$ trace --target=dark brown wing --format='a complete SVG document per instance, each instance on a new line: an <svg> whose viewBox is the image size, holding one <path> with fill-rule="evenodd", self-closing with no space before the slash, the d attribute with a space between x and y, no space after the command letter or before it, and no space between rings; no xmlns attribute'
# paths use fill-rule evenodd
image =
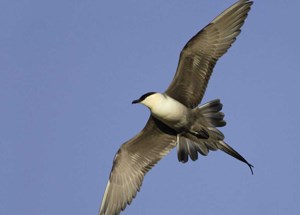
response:
<svg viewBox="0 0 300 215"><path fill-rule="evenodd" d="M144 129L136 136L134 138L123 144L115 156L111 173L103 198L100 210L98 215L114 215L118 214L129 204L136 195L140 188L145 174L176 145L176 134L171 130L151 116Z"/></svg>
<svg viewBox="0 0 300 215"><path fill-rule="evenodd" d="M166 92L170 96L184 104L188 107L193 108L197 106L201 101L206 89L210 77L217 60L228 50L239 34L241 30L240 29L244 22L250 9L252 2L247 0L241 0L236 3L227 9L217 17L208 25L193 37L185 46L181 52L177 71L172 82Z"/></svg>

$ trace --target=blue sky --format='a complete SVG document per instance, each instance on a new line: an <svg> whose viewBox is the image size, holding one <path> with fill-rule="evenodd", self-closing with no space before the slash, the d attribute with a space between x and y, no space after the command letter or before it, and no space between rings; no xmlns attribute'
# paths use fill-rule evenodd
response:
<svg viewBox="0 0 300 215"><path fill-rule="evenodd" d="M234 0L148 1L54 0L50 1L32 0L1 0L0 7L0 196L0 214L48 215L57 214L97 214L111 168L114 155L122 143L129 139L142 129L150 112L140 105L131 105L132 100L149 91L165 91L175 72L180 51L189 39L223 10L235 2ZM222 129L226 136L225 140L255 166L253 176L247 166L222 152L212 152L206 157L200 157L197 162L178 163L175 149L146 175L141 191L123 214L144 215L157 214L286 214L295 215L300 213L300 182L299 105L300 56L299 47L299 12L300 2L295 0L255 1L239 37L227 54L217 63L203 101L220 98L223 103L227 126Z"/></svg>

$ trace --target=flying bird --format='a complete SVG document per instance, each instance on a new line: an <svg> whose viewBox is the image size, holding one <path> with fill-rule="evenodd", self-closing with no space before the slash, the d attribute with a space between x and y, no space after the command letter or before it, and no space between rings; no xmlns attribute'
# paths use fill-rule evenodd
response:
<svg viewBox="0 0 300 215"><path fill-rule="evenodd" d="M253 175L252 165L236 151L224 142L224 134L216 128L225 126L224 115L221 111L222 105L219 99L214 100L200 106L199 105L204 95L210 77L217 61L230 47L240 33L245 20L253 2L248 0L240 0L234 4L218 16L199 32L195 36L190 39L181 52L178 65L177 70L172 82L164 93L150 92L143 95L138 99L131 102L134 104L140 103L148 107L151 113L148 121L142 131L121 146L114 158L112 168L100 208L99 215L114 215L118 214L130 204L140 189L145 174L172 149L176 146L177 152L178 160L183 163L187 162L189 158L194 161L198 159L198 152L202 155L207 155L209 151L221 150L239 160L247 164L250 168Z"/></svg>

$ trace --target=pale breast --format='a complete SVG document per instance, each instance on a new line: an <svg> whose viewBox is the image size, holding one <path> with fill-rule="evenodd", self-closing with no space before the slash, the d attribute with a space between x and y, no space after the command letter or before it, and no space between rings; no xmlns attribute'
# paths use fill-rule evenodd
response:
<svg viewBox="0 0 300 215"><path fill-rule="evenodd" d="M153 116L154 116L166 124L170 127L176 130L185 126L187 122L187 118L188 108L187 108L182 104L174 99L168 96L164 96L164 99L161 99L151 110Z"/></svg>

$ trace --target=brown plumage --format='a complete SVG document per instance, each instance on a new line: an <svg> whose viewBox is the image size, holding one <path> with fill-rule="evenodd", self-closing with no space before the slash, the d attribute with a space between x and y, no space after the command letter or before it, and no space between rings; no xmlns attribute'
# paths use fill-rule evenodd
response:
<svg viewBox="0 0 300 215"><path fill-rule="evenodd" d="M198 33L186 44L181 53L176 74L172 82L166 91L165 94L175 99L190 109L197 108L202 99L214 67L218 59L228 50L239 34L252 4L252 2L247 0L240 0L222 13ZM151 115L143 130L133 138L122 145L115 157L109 179L103 198L100 210L98 215L115 215L120 213L129 204L136 195L140 188L145 174L161 159L172 149L176 146L177 140L177 133L172 129ZM195 136L188 137L197 144L186 143L179 141L178 148L183 147L177 151L183 154L183 161L186 161L188 154L195 161L198 157L198 152L205 155L211 150L215 150L219 149L244 162L252 167L243 157L223 141L224 135L214 127L225 126L224 115L220 114L220 107L203 108L206 105L202 105L202 114L206 116L205 128L209 130L209 138L197 138L192 140ZM152 94L151 92L143 97L146 97ZM137 99L134 103L138 103Z"/></svg>

